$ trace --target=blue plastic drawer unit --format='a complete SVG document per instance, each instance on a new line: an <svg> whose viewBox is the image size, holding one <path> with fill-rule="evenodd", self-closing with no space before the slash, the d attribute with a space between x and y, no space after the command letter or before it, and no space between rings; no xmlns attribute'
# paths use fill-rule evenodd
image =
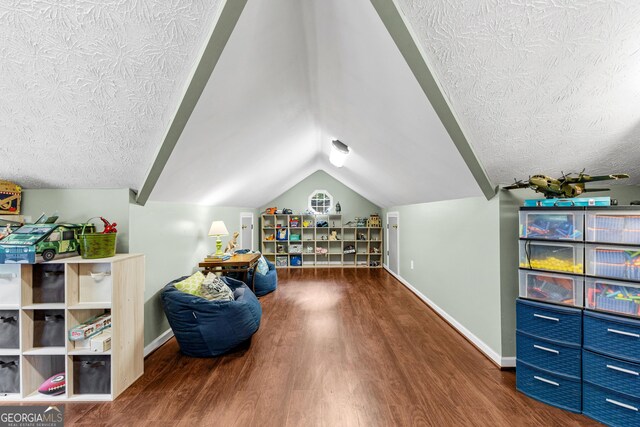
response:
<svg viewBox="0 0 640 427"><path fill-rule="evenodd" d="M549 340L545 340L533 337L521 332L517 332L517 360L528 364L537 367L556 373L574 377L578 381L581 375L581 363L582 353L581 346L577 344L567 345L561 345Z"/></svg>
<svg viewBox="0 0 640 427"><path fill-rule="evenodd" d="M542 370L533 367L518 360L516 368L517 372L516 381L516 388L523 393L535 399L560 408L574 412L581 412L581 381L577 379L558 375Z"/></svg>
<svg viewBox="0 0 640 427"><path fill-rule="evenodd" d="M617 316L585 311L584 316L584 347L585 349L634 362L640 363L640 321L625 318Z"/></svg>
<svg viewBox="0 0 640 427"><path fill-rule="evenodd" d="M517 330L536 337L549 339L560 343L581 345L582 340L582 313L580 309L566 307L554 306L547 304L518 299L516 304L517 306Z"/></svg>
<svg viewBox="0 0 640 427"><path fill-rule="evenodd" d="M583 413L588 416L596 420L613 427L621 427L640 426L640 399L634 398L630 396L605 389L584 381L583 390L584 395L583 404Z"/></svg>
<svg viewBox="0 0 640 427"><path fill-rule="evenodd" d="M612 358L585 350L583 353L583 380L636 398L640 399L640 364L626 362L619 359Z"/></svg>

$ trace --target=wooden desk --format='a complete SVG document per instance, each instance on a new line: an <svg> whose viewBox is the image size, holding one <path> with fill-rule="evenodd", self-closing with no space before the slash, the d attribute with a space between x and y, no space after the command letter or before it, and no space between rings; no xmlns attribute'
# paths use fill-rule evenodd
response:
<svg viewBox="0 0 640 427"><path fill-rule="evenodd" d="M260 253L249 253L247 254L237 254L226 260L215 260L211 258L205 258L205 261L199 263L199 267L203 267L205 272L221 272L224 276L230 272L235 272L242 273L246 282L248 275L248 271L253 268L255 272L255 268L261 255ZM254 272L251 285L252 290L255 294L255 288L254 284L255 280L255 274Z"/></svg>

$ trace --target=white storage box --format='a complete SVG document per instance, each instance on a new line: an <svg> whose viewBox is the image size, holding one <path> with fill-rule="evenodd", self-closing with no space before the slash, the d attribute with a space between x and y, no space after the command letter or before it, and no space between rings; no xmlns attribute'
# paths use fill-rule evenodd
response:
<svg viewBox="0 0 640 427"><path fill-rule="evenodd" d="M91 337L90 342L90 350L93 352L105 352L111 349L111 330L105 330L97 335Z"/></svg>

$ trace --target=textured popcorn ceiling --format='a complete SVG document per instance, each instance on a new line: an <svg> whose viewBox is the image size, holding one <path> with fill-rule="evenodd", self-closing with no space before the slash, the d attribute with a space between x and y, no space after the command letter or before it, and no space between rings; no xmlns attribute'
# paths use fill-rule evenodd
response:
<svg viewBox="0 0 640 427"><path fill-rule="evenodd" d="M484 0L464 1L436 0L396 0L421 46L470 143L493 183L505 183L537 173L553 175L585 169L592 174L619 172L633 175L626 183L640 183L638 165L640 158L640 2L633 0L539 0L515 1Z"/></svg>
<svg viewBox="0 0 640 427"><path fill-rule="evenodd" d="M159 146L217 16L220 0L109 0L92 1L78 0L32 1L10 0L0 4L0 177L18 182L26 187L139 188Z"/></svg>
<svg viewBox="0 0 640 427"><path fill-rule="evenodd" d="M191 202L228 206L262 206L318 169L324 170L376 204L386 206L483 195L478 186L369 0L251 0L247 4L206 87L151 196L151 200ZM328 162L330 141L338 138L353 149L343 168L336 168Z"/></svg>

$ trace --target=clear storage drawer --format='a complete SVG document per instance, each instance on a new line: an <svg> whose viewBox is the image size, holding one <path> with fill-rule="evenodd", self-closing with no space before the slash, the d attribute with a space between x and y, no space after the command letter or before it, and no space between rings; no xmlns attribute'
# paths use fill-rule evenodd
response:
<svg viewBox="0 0 640 427"><path fill-rule="evenodd" d="M586 217L586 240L592 242L636 244L640 244L640 210L636 211L624 212L587 212Z"/></svg>
<svg viewBox="0 0 640 427"><path fill-rule="evenodd" d="M543 211L539 212L527 210L520 210L520 237L525 238L547 239L554 240L562 240L583 241L583 230L584 212L561 211L555 212Z"/></svg>
<svg viewBox="0 0 640 427"><path fill-rule="evenodd" d="M546 302L569 305L579 307L583 307L583 278L579 276L574 276L557 274L525 270L520 270L519 275L519 285L520 291L519 296L525 298L538 300Z"/></svg>
<svg viewBox="0 0 640 427"><path fill-rule="evenodd" d="M593 276L597 276L627 280L631 280L640 281L640 247L625 247L586 245L587 275Z"/></svg>
<svg viewBox="0 0 640 427"><path fill-rule="evenodd" d="M581 274L583 273L583 244L572 244L552 243L524 240L520 240L520 268L527 268Z"/></svg>
<svg viewBox="0 0 640 427"><path fill-rule="evenodd" d="M600 311L605 311L634 316L640 316L640 284L634 284L598 278L587 278L585 284L586 301L585 303L587 308Z"/></svg>

